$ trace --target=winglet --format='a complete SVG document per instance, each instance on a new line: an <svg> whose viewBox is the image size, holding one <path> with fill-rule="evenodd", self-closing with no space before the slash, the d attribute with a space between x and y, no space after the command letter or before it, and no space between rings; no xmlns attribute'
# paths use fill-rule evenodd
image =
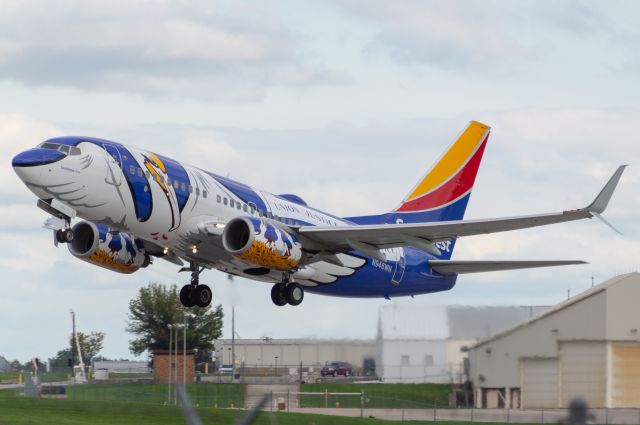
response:
<svg viewBox="0 0 640 425"><path fill-rule="evenodd" d="M622 165L618 167L618 168L603 188L595 199L586 209L590 212L597 216L598 215L603 213L607 207L610 200L614 192L623 172L627 165Z"/></svg>

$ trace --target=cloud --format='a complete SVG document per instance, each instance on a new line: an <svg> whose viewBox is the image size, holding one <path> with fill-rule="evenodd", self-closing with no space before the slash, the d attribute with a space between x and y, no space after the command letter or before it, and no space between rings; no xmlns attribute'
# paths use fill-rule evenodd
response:
<svg viewBox="0 0 640 425"><path fill-rule="evenodd" d="M0 187L0 199L13 203L19 200L23 201L32 199L29 190L24 186L11 167L11 160L18 153L34 147L44 140L61 134L61 130L53 123L20 114L14 114L0 113L0 146L0 179L3 183Z"/></svg>
<svg viewBox="0 0 640 425"><path fill-rule="evenodd" d="M528 1L512 3L502 1L478 2L469 0L452 2L447 0L390 2L381 0L370 1L365 3L351 0L333 0L333 4L350 18L369 24L371 35L364 49L365 55L387 57L394 63L403 66L427 66L448 72L467 75L480 73L485 77L501 78L536 69L556 51L562 51L564 55L575 53L575 47L567 46L567 41L583 45L586 39L608 38L617 32L615 24L596 2L552 2Z"/></svg>
<svg viewBox="0 0 640 425"><path fill-rule="evenodd" d="M212 6L210 2L200 1L185 3L132 1L120 0L107 4L78 1L53 1L42 4L19 2L4 5L0 11L0 78L35 86L59 86L91 91L101 91L140 94L145 96L179 98L188 97L209 100L240 102L255 101L263 97L268 88L286 86L307 86L342 83L345 78L306 58L300 52L296 34L282 28L278 20L265 11L266 6L257 6L253 12L244 14L234 13L241 6L221 5Z"/></svg>

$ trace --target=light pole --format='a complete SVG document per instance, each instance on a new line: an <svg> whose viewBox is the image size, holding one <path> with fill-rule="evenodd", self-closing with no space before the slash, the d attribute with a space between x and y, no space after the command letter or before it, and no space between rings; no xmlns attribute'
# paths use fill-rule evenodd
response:
<svg viewBox="0 0 640 425"><path fill-rule="evenodd" d="M168 399L167 404L171 404L171 392L172 370L172 365L171 361L172 359L171 355L172 343L172 332L173 326L174 325L170 324L168 326L170 339L169 344L169 351L168 370L169 374L168 385Z"/></svg>
<svg viewBox="0 0 640 425"><path fill-rule="evenodd" d="M278 372L277 368L278 362L277 364L278 360L278 356L275 356L275 375L278 376Z"/></svg>

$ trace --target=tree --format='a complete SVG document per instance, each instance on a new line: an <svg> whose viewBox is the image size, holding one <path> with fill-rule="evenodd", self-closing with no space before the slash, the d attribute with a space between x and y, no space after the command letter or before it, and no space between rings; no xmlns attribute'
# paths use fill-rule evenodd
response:
<svg viewBox="0 0 640 425"><path fill-rule="evenodd" d="M82 332L77 332L77 334L82 354L84 364L89 365L94 357L96 357L103 347L103 344L105 333L101 332L92 331L89 335ZM70 337L70 346L77 359L77 350L75 341L72 334Z"/></svg>
<svg viewBox="0 0 640 425"><path fill-rule="evenodd" d="M196 362L209 361L214 347L213 343L221 334L223 316L222 307L218 305L215 309L210 306L204 308L198 307L186 308L180 303L178 289L176 285L167 286L155 283L151 283L146 287L141 288L136 298L130 301L127 326L127 331L139 336L130 342L129 348L133 354L140 355L145 351L168 350L170 338L168 325L187 323L187 331L186 335L187 349L196 351ZM182 331L179 337L182 341Z"/></svg>

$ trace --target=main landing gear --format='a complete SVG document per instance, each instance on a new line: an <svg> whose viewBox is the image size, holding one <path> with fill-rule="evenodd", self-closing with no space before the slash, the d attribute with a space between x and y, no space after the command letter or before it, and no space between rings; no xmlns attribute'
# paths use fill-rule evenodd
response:
<svg viewBox="0 0 640 425"><path fill-rule="evenodd" d="M208 285L203 284L199 284L199 275L204 269L204 267L200 268L196 264L192 262L189 268L180 271L191 271L191 283L182 287L179 295L180 301L184 306L188 308L196 306L201 307L206 307L210 305L212 300L212 292Z"/></svg>
<svg viewBox="0 0 640 425"><path fill-rule="evenodd" d="M287 304L294 306L298 305L303 301L304 295L304 289L298 284L289 280L289 276L285 274L282 282L274 285L271 291L271 298L274 304L278 306L283 306Z"/></svg>

